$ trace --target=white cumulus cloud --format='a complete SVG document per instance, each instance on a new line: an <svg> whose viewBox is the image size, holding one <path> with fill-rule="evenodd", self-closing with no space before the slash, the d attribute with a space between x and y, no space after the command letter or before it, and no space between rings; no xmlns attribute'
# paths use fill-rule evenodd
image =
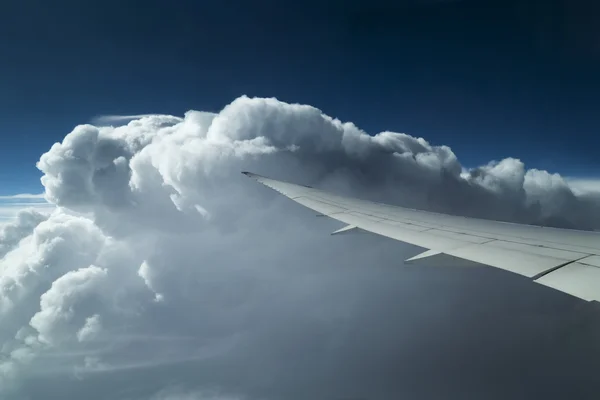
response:
<svg viewBox="0 0 600 400"><path fill-rule="evenodd" d="M360 394L357 354L370 369L381 372L371 355L409 356L421 348L414 343L424 339L408 332L394 315L381 311L384 304L405 304L421 297L426 310L435 295L427 291L422 276L385 268L397 264L410 247L372 237L330 239L323 236L336 222L305 218L311 214L244 178L239 171L246 170L346 193L410 206L503 220L592 229L600 226L600 199L596 194L575 192L567 180L545 171L527 170L521 161L508 157L467 171L448 146L433 146L424 139L390 131L371 135L351 123L339 121L310 106L242 96L217 113L188 111L183 118L161 115L113 117L76 127L42 156L37 165L43 173L44 195L53 209L49 215L26 210L0 232L0 394L9 399L60 396L95 398L217 399L342 398ZM390 329L374 344L364 327L381 324L384 314ZM438 323L429 319L414 323L415 330ZM430 307L435 321L446 319ZM404 319L412 312L404 308Z"/></svg>

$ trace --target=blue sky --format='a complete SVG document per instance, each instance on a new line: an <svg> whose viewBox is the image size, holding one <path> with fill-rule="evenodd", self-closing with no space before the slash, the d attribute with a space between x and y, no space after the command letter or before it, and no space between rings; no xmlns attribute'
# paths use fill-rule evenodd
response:
<svg viewBox="0 0 600 400"><path fill-rule="evenodd" d="M598 167L599 88L600 37L592 16L599 8L590 2L565 2L556 0L498 1L485 2L416 0L390 3L382 0L317 2L239 1L199 2L185 1L36 1L5 1L0 7L0 131L3 141L0 150L0 194L42 191L35 163L41 154L77 125L104 114L166 113L180 115L190 109L217 111L240 95L276 97L284 101L310 104L337 118L353 122L372 134L387 129L424 137L434 144L450 145L464 164L473 166L509 156L521 158L530 167L541 168L571 176L597 176Z"/></svg>

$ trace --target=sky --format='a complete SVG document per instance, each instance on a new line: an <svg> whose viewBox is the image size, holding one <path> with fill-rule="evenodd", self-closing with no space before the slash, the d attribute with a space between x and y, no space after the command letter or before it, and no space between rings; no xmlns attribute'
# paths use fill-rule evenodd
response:
<svg viewBox="0 0 600 400"><path fill-rule="evenodd" d="M426 138L433 143L449 145L470 166L510 156L522 159L529 166L577 176L595 176L598 166L596 153L600 80L596 72L600 65L599 30L596 24L599 6L592 0L458 1L413 0L397 1L312 1L283 2L264 0L249 2L228 0L216 2L178 1L176 6L160 0L83 2L64 0L56 2L29 0L4 2L1 6L0 78L2 118L0 124L3 141L0 170L3 193L39 191L39 172L32 166L41 154L75 125L105 114L165 113L182 116L189 109L217 111L240 95L276 97L284 101L310 104L342 120L352 121L370 132L392 130Z"/></svg>
<svg viewBox="0 0 600 400"><path fill-rule="evenodd" d="M320 217L239 174L244 170L352 196L474 217L580 229L600 229L600 197L596 140L600 55L597 4L591 1L441 1L437 0L296 2L214 2L74 2L10 1L0 4L0 183L0 398L10 400L64 399L125 400L533 399L597 398L600 356L598 307L509 273L440 255L410 266L402 262L423 250L370 234L328 235L341 224Z"/></svg>

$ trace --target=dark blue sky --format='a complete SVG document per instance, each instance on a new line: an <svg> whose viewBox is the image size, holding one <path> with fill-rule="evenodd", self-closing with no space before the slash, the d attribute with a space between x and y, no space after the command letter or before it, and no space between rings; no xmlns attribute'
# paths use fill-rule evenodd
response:
<svg viewBox="0 0 600 400"><path fill-rule="evenodd" d="M415 0L324 1L186 1L77 1L9 0L0 4L0 192L40 191L39 174L34 166L41 153L75 126L101 114L169 113L181 115L188 109L218 110L239 95L274 96L286 101L311 104L340 119L352 121L371 133L390 129L424 137L434 144L449 144L467 167L509 156L519 157L530 167L549 169L566 175L597 176L600 163L597 154L600 119L600 4L592 0L456 1Z"/></svg>

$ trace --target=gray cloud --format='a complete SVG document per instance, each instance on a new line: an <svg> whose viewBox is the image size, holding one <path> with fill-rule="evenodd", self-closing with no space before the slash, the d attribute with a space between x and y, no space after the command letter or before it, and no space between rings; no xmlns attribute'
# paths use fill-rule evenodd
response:
<svg viewBox="0 0 600 400"><path fill-rule="evenodd" d="M54 146L38 161L47 200L58 206L48 218L26 220L1 242L6 251L0 265L0 387L4 398L221 399L463 398L469 396L492 398L526 398L565 394L591 376L599 353L589 332L599 332L580 302L510 274L442 258L415 266L403 266L401 260L417 252L413 247L367 234L330 238L327 233L339 227L336 222L322 219L244 178L239 172L247 170L377 200L468 215L594 229L600 224L597 194L575 192L560 175L525 168L521 161L509 158L466 171L448 146L432 146L424 139L387 131L371 137L351 123L340 122L309 106L240 97L217 114L189 111L184 118L157 115L145 116L118 127L80 125ZM530 370L567 375L561 387L543 378ZM562 363L582 356L576 379ZM523 381L531 382L523 394Z"/></svg>

